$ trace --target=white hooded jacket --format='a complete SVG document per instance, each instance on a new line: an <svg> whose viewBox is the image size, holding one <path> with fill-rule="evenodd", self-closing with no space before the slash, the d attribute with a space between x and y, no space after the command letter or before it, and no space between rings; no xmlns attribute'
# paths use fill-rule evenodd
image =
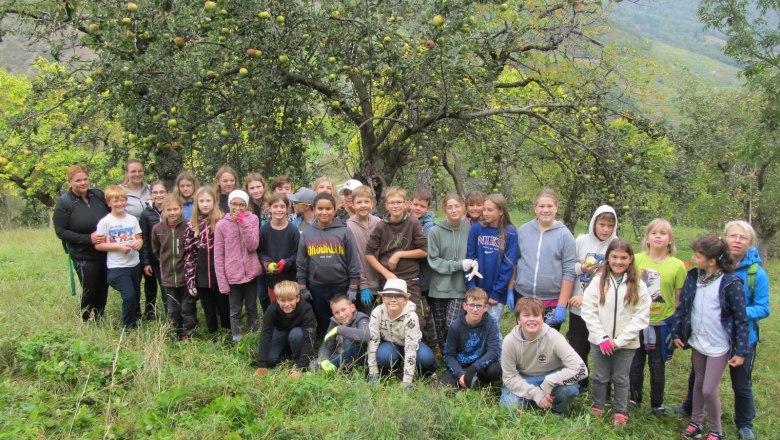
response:
<svg viewBox="0 0 780 440"><path fill-rule="evenodd" d="M609 245L613 240L617 238L618 225L616 212L610 205L602 205L597 208L592 215L587 233L579 235L576 239L576 246L577 260L575 264L575 270L576 278L574 284L574 288L571 296L582 295L585 289L589 283L585 282L582 278L583 273L581 265L589 254L594 254L604 256ZM603 241L598 238L594 231L597 217L604 213L610 213L614 216L615 224L612 234L608 239ZM570 311L577 316L581 314L580 308L571 306ZM592 276L589 281L592 281Z"/></svg>

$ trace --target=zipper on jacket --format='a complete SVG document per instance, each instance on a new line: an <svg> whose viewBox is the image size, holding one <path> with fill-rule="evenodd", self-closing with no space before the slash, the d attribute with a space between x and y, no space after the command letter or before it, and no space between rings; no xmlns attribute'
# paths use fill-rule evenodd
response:
<svg viewBox="0 0 780 440"><path fill-rule="evenodd" d="M618 286L613 277L610 273L610 281L614 287L615 297L614 302L613 323L612 334L611 339L615 339L616 328L617 320L617 315L618 293Z"/></svg>
<svg viewBox="0 0 780 440"><path fill-rule="evenodd" d="M207 256L206 255L207 268L208 288L212 290L211 279L211 253L210 242L208 234L205 235L206 240ZM209 233L211 233L210 229L210 225L206 224L204 228L207 227L209 228Z"/></svg>
<svg viewBox="0 0 780 440"><path fill-rule="evenodd" d="M537 281L539 266L539 261L541 250L544 235L545 231L540 232L540 236L537 248L536 258L536 262L534 274L533 283L532 295L535 299L537 295L536 291L537 285Z"/></svg>

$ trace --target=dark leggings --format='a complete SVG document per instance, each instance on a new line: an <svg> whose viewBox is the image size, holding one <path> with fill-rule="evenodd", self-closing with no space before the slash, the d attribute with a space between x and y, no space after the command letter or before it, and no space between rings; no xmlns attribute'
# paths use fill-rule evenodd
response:
<svg viewBox="0 0 780 440"><path fill-rule="evenodd" d="M580 315L569 312L569 327L566 336L569 343L586 365L588 364L588 359L590 351L590 343L588 340L589 333L586 324ZM579 381L581 393L589 386L589 378L587 376Z"/></svg>
<svg viewBox="0 0 780 440"><path fill-rule="evenodd" d="M645 344L643 331L639 335L640 347L636 350L634 358L631 365L630 376L630 399L640 405L643 398L644 369L647 358L647 362L650 373L650 403L652 408L657 408L662 407L664 398L665 374L665 364L663 358L663 354L660 345L663 341L661 335L661 326L650 326L655 331L657 344L655 349L651 350L647 350Z"/></svg>
<svg viewBox="0 0 780 440"><path fill-rule="evenodd" d="M82 318L86 322L92 317L97 320L102 317L106 305L108 292L107 273L106 263L105 259L101 260L77 260L73 259L73 266L82 287L82 292L80 305Z"/></svg>
<svg viewBox="0 0 780 440"><path fill-rule="evenodd" d="M220 326L225 329L230 329L230 312L229 295L222 294L215 288L202 288L198 287L198 296L201 302L208 330L211 334L217 332Z"/></svg>

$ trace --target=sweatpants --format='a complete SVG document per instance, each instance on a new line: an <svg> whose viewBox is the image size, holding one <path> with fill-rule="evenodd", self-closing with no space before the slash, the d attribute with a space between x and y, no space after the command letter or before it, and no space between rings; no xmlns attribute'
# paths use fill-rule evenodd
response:
<svg viewBox="0 0 780 440"><path fill-rule="evenodd" d="M569 327L566 336L568 342L586 365L588 364L588 358L590 351L590 343L588 340L589 333L585 322L580 315L572 313L570 308L569 317ZM580 387L580 391L583 392L589 387L589 378L585 377L579 381Z"/></svg>
<svg viewBox="0 0 780 440"><path fill-rule="evenodd" d="M230 304L229 295L221 294L217 288L202 288L198 287L198 298L200 299L206 321L208 331L211 333L217 332L220 327L230 329Z"/></svg>
<svg viewBox="0 0 780 440"><path fill-rule="evenodd" d="M721 419L721 404L719 396L719 385L728 360L728 353L717 357L707 356L700 353L695 349L692 349L692 363L695 374L695 380L693 392L692 411L691 418L693 422L702 425L704 418L704 410L706 408L710 425L709 431L718 433L722 431Z"/></svg>
<svg viewBox="0 0 780 440"><path fill-rule="evenodd" d="M190 295L186 286L179 287L164 287L165 299L167 306L168 318L175 330L179 338L191 337L198 323L196 306L197 298Z"/></svg>
<svg viewBox="0 0 780 440"><path fill-rule="evenodd" d="M591 344L591 354L593 363L591 372L592 406L598 408L603 408L606 403L608 387L611 381L614 389L613 404L613 413L626 414L628 409L629 385L629 373L636 349L616 349L611 356L604 355L598 345Z"/></svg>
<svg viewBox="0 0 780 440"><path fill-rule="evenodd" d="M80 308L83 321L87 321L101 318L104 312L107 301L108 290L109 286L107 280L107 271L105 258L98 260L72 260L73 266L82 287L82 293L80 303Z"/></svg>
<svg viewBox="0 0 780 440"><path fill-rule="evenodd" d="M428 301L431 310L431 314L435 325L437 340L440 350L443 351L446 341L449 328L453 321L455 321L463 310L463 306L464 299L460 298L435 298L428 296Z"/></svg>
<svg viewBox="0 0 780 440"><path fill-rule="evenodd" d="M251 332L257 331L259 326L259 320L256 297L257 293L256 280L253 280L244 284L230 285L229 303L230 307L230 323L233 341L238 341L242 336L241 321L242 323L242 312L245 306L249 330Z"/></svg>

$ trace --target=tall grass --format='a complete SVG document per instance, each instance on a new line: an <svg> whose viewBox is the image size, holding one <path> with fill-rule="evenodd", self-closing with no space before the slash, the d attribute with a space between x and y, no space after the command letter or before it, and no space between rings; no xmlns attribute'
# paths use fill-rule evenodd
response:
<svg viewBox="0 0 780 440"><path fill-rule="evenodd" d="M522 437L538 438L661 439L673 438L686 421L673 415L657 419L646 407L630 411L629 426L622 430L612 427L609 418L595 419L588 412L588 396L578 399L570 415L562 417L542 412L511 413L498 406L498 390L454 393L442 389L428 381L417 381L413 391L405 393L394 379L377 385L367 385L362 370L345 375L307 374L298 380L288 379L289 365L274 369L269 375L254 379L251 365L258 338L256 334L246 338L236 347L230 346L227 332L211 337L201 326L190 343L175 342L165 322L144 322L139 329L121 335L119 294L111 291L106 317L101 323L85 325L80 322L77 296L71 298L65 254L51 230L16 230L0 234L0 438L262 438L285 439L312 438L488 438L511 439ZM754 378L758 416L755 429L762 438L771 438L777 418L779 351L777 345L779 327L772 317L764 322ZM690 355L679 351L667 367L667 405L677 404L685 391ZM730 421L734 412L728 377L721 388L724 405L724 425L730 438L737 435ZM770 261L767 268L777 286L780 262ZM502 323L502 331L510 329L513 321L507 314ZM682 230L683 235L701 232Z"/></svg>

